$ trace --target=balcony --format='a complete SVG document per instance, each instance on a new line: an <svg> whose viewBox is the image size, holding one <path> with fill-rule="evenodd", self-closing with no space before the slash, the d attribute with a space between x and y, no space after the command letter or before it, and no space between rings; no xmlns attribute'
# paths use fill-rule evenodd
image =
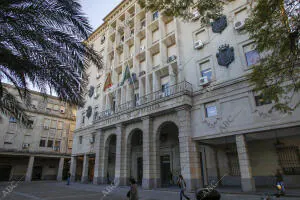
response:
<svg viewBox="0 0 300 200"><path fill-rule="evenodd" d="M167 88L143 96L138 99L140 100L132 100L120 105L105 110L100 113L98 118L94 122L96 125L99 121L98 125L103 126L101 127L111 125L120 120L124 121L129 120L132 118L140 117L143 115L147 115L151 114L151 112L155 113L160 112L180 106L187 104L191 104L192 86L189 82L183 81L183 82L170 86ZM180 98L186 96L190 98ZM112 119L114 120L107 120ZM163 110L160 109L163 108Z"/></svg>

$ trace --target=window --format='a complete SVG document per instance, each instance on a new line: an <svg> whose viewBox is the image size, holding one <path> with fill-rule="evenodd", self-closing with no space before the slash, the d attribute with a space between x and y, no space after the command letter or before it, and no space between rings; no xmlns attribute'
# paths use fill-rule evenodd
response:
<svg viewBox="0 0 300 200"><path fill-rule="evenodd" d="M52 129L56 129L57 127L57 121L55 120L51 120L51 127Z"/></svg>
<svg viewBox="0 0 300 200"><path fill-rule="evenodd" d="M229 175L232 176L240 176L240 169L239 164L238 155L236 151L231 151L233 152L226 152L226 154L228 159L229 171Z"/></svg>
<svg viewBox="0 0 300 200"><path fill-rule="evenodd" d="M208 81L212 81L212 71L211 64L210 60L205 60L207 61L202 62L199 64L200 68L200 73L201 77L205 77L206 76L208 80Z"/></svg>
<svg viewBox="0 0 300 200"><path fill-rule="evenodd" d="M85 122L85 113L83 113L82 116L81 123L84 124Z"/></svg>
<svg viewBox="0 0 300 200"><path fill-rule="evenodd" d="M297 146L277 146L276 148L279 161L281 167L285 175L300 175L300 155L299 150Z"/></svg>
<svg viewBox="0 0 300 200"><path fill-rule="evenodd" d="M53 146L53 140L48 140L47 147L52 148Z"/></svg>
<svg viewBox="0 0 300 200"><path fill-rule="evenodd" d="M153 13L153 20L154 22L157 18L158 19L159 14L158 11L157 11Z"/></svg>
<svg viewBox="0 0 300 200"><path fill-rule="evenodd" d="M260 106L270 104L272 103L271 100L266 99L262 93L261 95L259 95L255 96L255 100L256 106Z"/></svg>
<svg viewBox="0 0 300 200"><path fill-rule="evenodd" d="M152 42L154 43L158 41L159 39L159 30L157 29L153 31L152 34Z"/></svg>
<svg viewBox="0 0 300 200"><path fill-rule="evenodd" d="M161 80L161 87L162 93L166 96L168 96L170 94L169 85L169 78L167 75L166 77L162 77Z"/></svg>
<svg viewBox="0 0 300 200"><path fill-rule="evenodd" d="M44 122L44 127L45 129L49 129L51 120L50 119L46 119L45 117Z"/></svg>
<svg viewBox="0 0 300 200"><path fill-rule="evenodd" d="M205 104L205 107L206 117L212 117L217 115L217 108L215 103L209 103Z"/></svg>
<svg viewBox="0 0 300 200"><path fill-rule="evenodd" d="M50 110L53 108L53 104L49 103L47 105L47 109Z"/></svg>
<svg viewBox="0 0 300 200"><path fill-rule="evenodd" d="M83 136L79 136L79 144L83 144L82 143Z"/></svg>
<svg viewBox="0 0 300 200"><path fill-rule="evenodd" d="M16 123L16 119L14 117L10 117L9 122L10 123Z"/></svg>
<svg viewBox="0 0 300 200"><path fill-rule="evenodd" d="M59 105L54 105L53 108L54 111L58 111L59 109Z"/></svg>
<svg viewBox="0 0 300 200"><path fill-rule="evenodd" d="M139 93L137 92L134 94L135 106L139 106L140 104L139 97Z"/></svg>
<svg viewBox="0 0 300 200"><path fill-rule="evenodd" d="M57 129L62 130L63 128L63 122L62 121L58 121Z"/></svg>
<svg viewBox="0 0 300 200"><path fill-rule="evenodd" d="M206 76L209 82L210 81L212 80L212 72L211 68L203 70L201 72L201 77L205 77Z"/></svg>
<svg viewBox="0 0 300 200"><path fill-rule="evenodd" d="M247 65L248 67L251 66L258 64L260 60L260 56L258 52L255 48L255 44L251 43L252 44L245 45L243 48L246 60Z"/></svg>
<svg viewBox="0 0 300 200"><path fill-rule="evenodd" d="M55 149L55 151L59 151L60 147L61 141L55 141L54 151Z"/></svg>
<svg viewBox="0 0 300 200"><path fill-rule="evenodd" d="M209 39L208 32L204 29L201 30L197 32L196 31L194 38L195 36L195 42L202 41L202 43L207 43Z"/></svg>
<svg viewBox="0 0 300 200"><path fill-rule="evenodd" d="M41 139L40 142L39 146L41 147L45 147L46 145L46 140L45 139Z"/></svg>

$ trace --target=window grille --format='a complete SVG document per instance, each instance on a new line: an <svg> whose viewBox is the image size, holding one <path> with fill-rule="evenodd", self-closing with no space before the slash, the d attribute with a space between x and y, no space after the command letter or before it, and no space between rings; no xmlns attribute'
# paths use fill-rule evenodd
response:
<svg viewBox="0 0 300 200"><path fill-rule="evenodd" d="M300 157L299 148L296 146L279 146L281 147L276 147L279 163L285 175L300 175Z"/></svg>
<svg viewBox="0 0 300 200"><path fill-rule="evenodd" d="M229 152L225 153L227 154L229 169L229 175L232 176L240 176L240 168L239 163L238 156L237 152Z"/></svg>

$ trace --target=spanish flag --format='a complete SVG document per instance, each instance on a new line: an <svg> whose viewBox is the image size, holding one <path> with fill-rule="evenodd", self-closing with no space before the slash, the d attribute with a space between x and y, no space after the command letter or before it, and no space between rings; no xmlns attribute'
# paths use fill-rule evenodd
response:
<svg viewBox="0 0 300 200"><path fill-rule="evenodd" d="M103 91L107 91L105 90L109 88L112 86L111 73L108 73L104 86Z"/></svg>

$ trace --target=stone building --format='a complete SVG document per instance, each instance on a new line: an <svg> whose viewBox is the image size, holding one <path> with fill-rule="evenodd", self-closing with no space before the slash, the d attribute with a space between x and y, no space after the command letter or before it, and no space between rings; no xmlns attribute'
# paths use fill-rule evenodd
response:
<svg viewBox="0 0 300 200"><path fill-rule="evenodd" d="M277 169L283 169L285 180L289 186L300 186L300 162L299 157L300 135L300 109L295 110L291 115L276 112L268 113L273 103L263 99L263 94L255 93L245 75L251 72L251 66L259 63L261 56L255 48L255 42L250 40L243 28L245 20L252 8L247 0L226 1L224 8L224 16L214 22L209 26L203 26L198 20L199 14L194 12L193 22L185 22L180 19L164 16L159 12L146 12L135 0L124 0L104 18L104 22L90 37L87 42L103 55L104 69L98 69L92 64L88 70L89 76L89 90L86 94L86 106L78 110L71 162L72 179L97 184L115 181L127 186L129 177L133 177L145 188L169 187L173 186L180 173L184 177L190 190L220 180L220 185L241 187L242 191L254 191L256 187L273 185L273 175ZM299 95L294 95L291 105L299 99Z"/></svg>
<svg viewBox="0 0 300 200"><path fill-rule="evenodd" d="M0 181L19 180L31 181L32 180L61 180L65 178L69 169L73 140L73 134L76 124L76 108L72 107L65 103L60 101L57 97L49 96L45 99L40 93L31 91L32 95L31 107L25 110L32 122L31 127L25 127L16 121L14 117L1 117L0 126ZM14 96L19 96L18 91L11 85L5 84L5 86Z"/></svg>

